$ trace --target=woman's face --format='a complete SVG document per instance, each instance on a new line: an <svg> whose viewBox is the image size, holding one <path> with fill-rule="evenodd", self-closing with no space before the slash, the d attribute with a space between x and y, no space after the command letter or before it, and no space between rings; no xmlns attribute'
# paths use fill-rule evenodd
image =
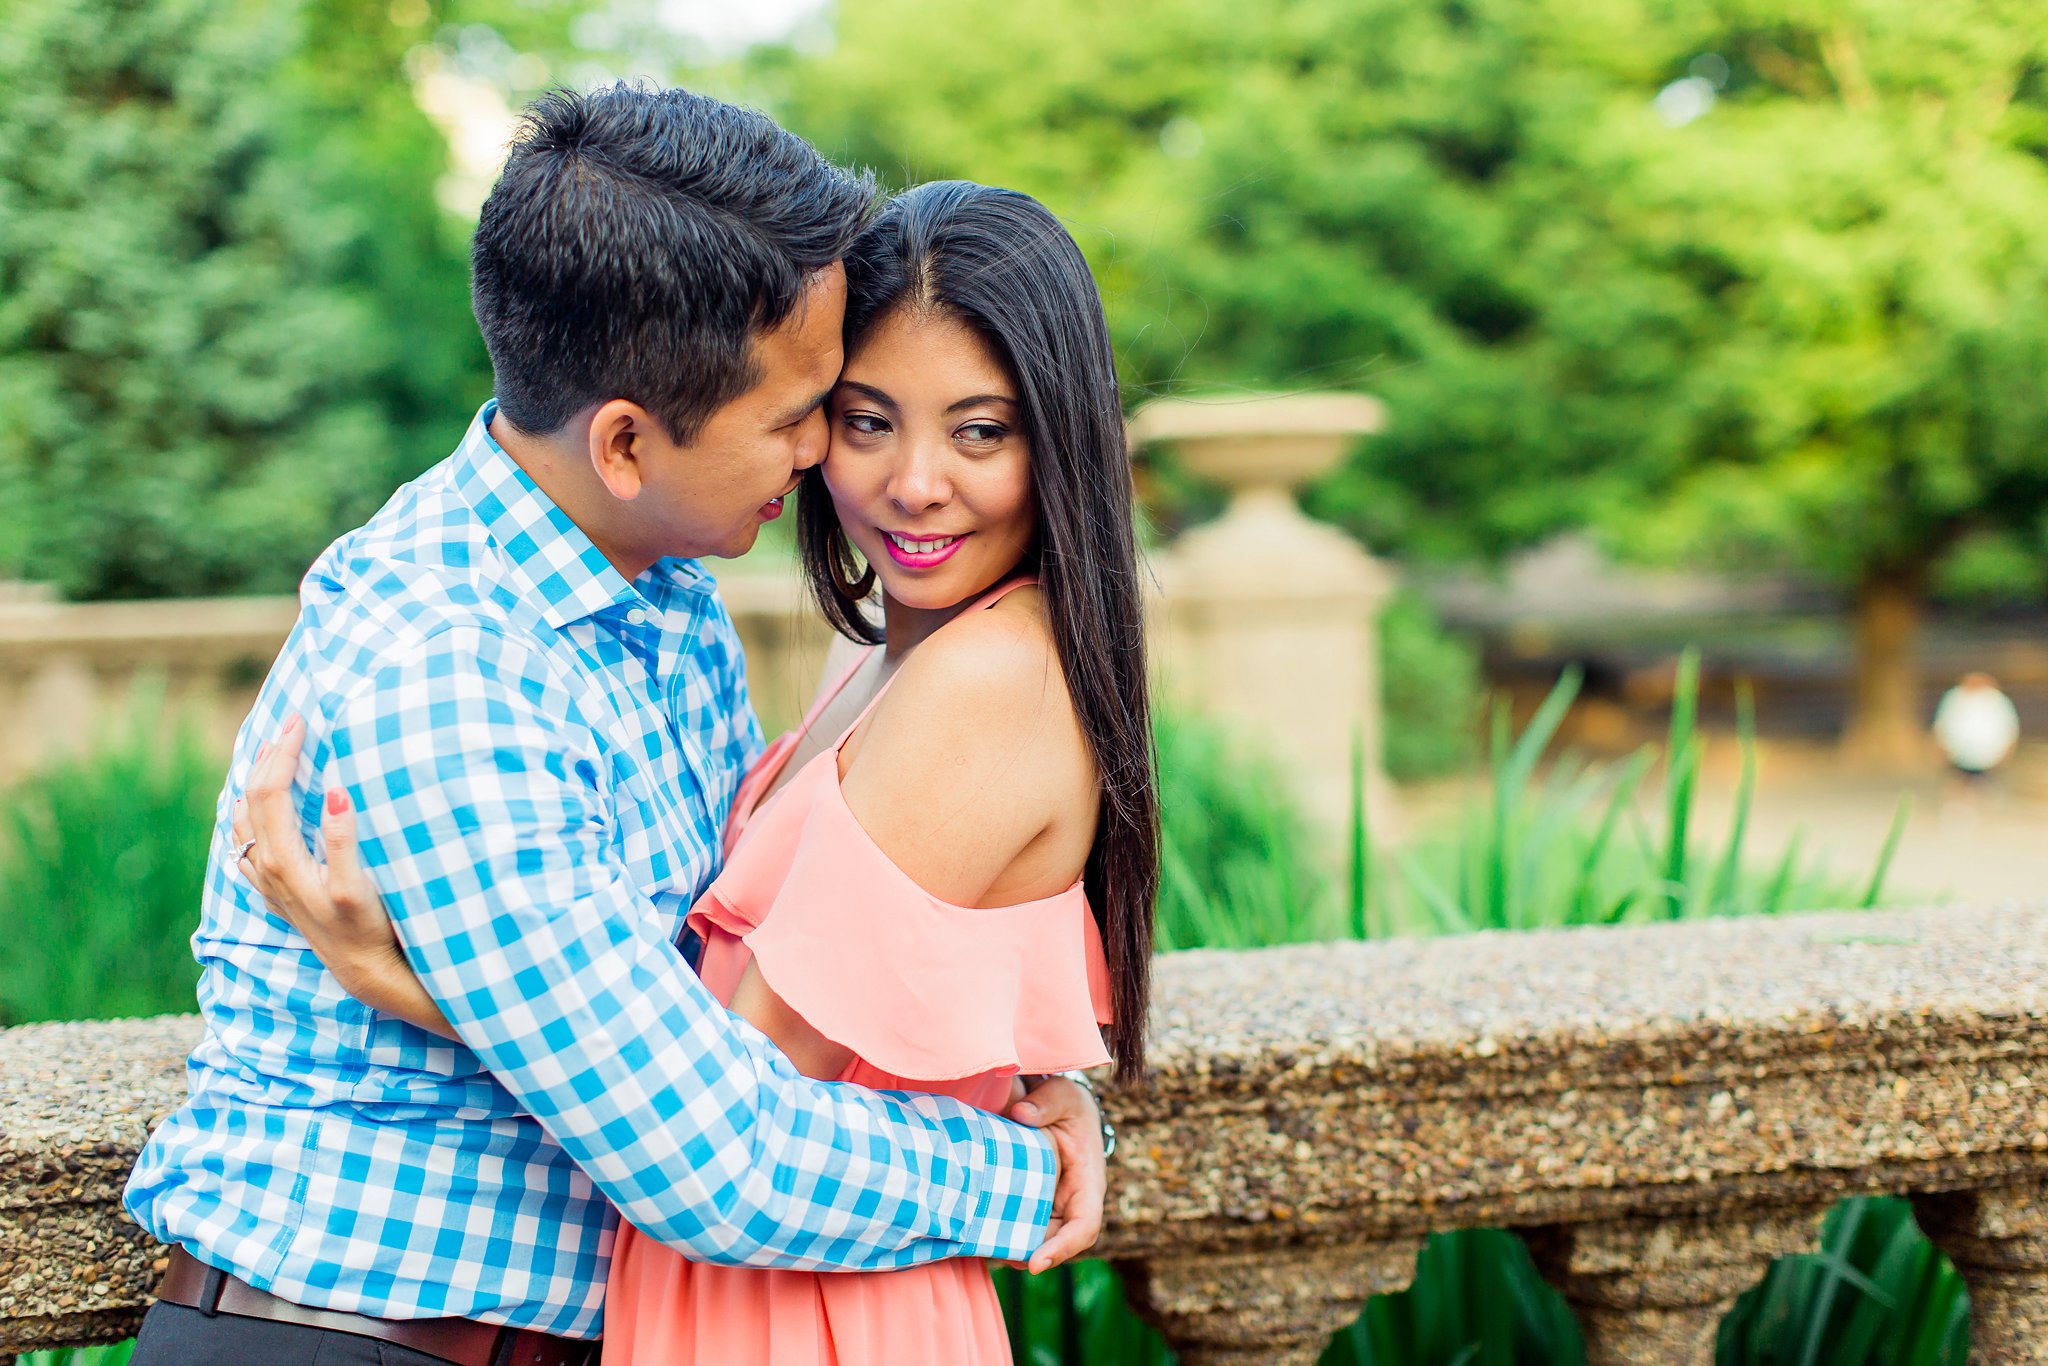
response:
<svg viewBox="0 0 2048 1366"><path fill-rule="evenodd" d="M903 607L942 610L973 598L1009 574L1030 549L1037 531L1037 511L1030 483L1030 453L1015 383L979 333L954 320L914 308L898 308L875 325L848 358L830 401L831 442L823 476L846 536L876 570L884 592Z"/></svg>

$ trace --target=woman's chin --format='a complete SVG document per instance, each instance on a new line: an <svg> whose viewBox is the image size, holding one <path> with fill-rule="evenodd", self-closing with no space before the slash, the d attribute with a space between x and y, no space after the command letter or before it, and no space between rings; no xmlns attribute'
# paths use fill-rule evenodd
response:
<svg viewBox="0 0 2048 1366"><path fill-rule="evenodd" d="M954 571L950 564L943 573L913 573L893 566L879 576L884 593L902 607L921 612L939 612L958 607L975 599L998 583L1004 575Z"/></svg>

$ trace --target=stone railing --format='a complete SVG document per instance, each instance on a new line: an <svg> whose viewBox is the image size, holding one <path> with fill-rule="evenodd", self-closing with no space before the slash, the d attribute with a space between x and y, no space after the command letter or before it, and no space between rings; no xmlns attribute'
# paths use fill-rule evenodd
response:
<svg viewBox="0 0 2048 1366"><path fill-rule="evenodd" d="M134 706L137 688L162 689L165 708L198 727L204 740L224 755L298 614L296 598L277 597L66 603L39 597L13 601L0 594L0 785L34 769L53 756L82 750ZM772 733L798 720L825 656L829 631L806 602L794 573L770 570L723 574L720 587L742 635L759 711Z"/></svg>
<svg viewBox="0 0 2048 1366"><path fill-rule="evenodd" d="M1405 1287L1427 1232L1480 1225L1518 1229L1584 1326L1592 1362L1646 1366L1709 1363L1715 1323L1778 1254L1813 1248L1819 1216L1843 1195L1909 1194L1928 1232L1960 1268L1972 1295L1974 1360L2007 1366L2048 1360L2048 909L1868 913L1175 955L1159 963L1151 1087L1110 1100L1123 1134L1103 1252L1124 1267L1134 1299L1190 1365L1308 1362L1369 1294ZM108 1340L132 1331L159 1256L119 1211L118 1191L146 1127L177 1101L196 1020L34 1026L0 1033L0 1351Z"/></svg>
<svg viewBox="0 0 2048 1366"><path fill-rule="evenodd" d="M1384 423L1382 406L1364 395L1323 394L1158 400L1133 415L1132 441L1175 448L1184 466L1232 491L1226 514L1157 551L1151 566L1150 634L1162 681L1178 705L1212 716L1277 759L1309 812L1328 830L1341 823L1351 798L1355 736L1367 800L1382 834L1394 828L1393 794L1380 776L1376 622L1392 576L1346 535L1302 515L1293 491L1336 465L1352 444ZM290 597L85 603L59 603L45 591L0 583L0 786L57 756L81 750L127 711L138 688L159 689L223 756L297 615ZM830 632L806 598L789 555L765 550L738 562L711 562L744 644L755 705L770 735L794 725L803 714L826 655Z"/></svg>

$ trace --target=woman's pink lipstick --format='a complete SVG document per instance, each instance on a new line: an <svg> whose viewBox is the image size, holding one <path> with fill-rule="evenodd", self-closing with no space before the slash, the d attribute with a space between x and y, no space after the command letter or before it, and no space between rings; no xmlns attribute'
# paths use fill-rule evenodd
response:
<svg viewBox="0 0 2048 1366"><path fill-rule="evenodd" d="M966 539L965 534L949 538L933 536L921 537L901 536L901 541L936 547L922 550L910 550L900 543L898 535L884 530L882 536L890 557L901 566L914 569L927 569L943 563L957 552Z"/></svg>

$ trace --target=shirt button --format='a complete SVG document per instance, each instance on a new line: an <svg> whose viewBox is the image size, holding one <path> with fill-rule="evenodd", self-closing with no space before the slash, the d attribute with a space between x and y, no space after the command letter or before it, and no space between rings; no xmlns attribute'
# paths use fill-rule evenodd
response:
<svg viewBox="0 0 2048 1366"><path fill-rule="evenodd" d="M629 610L626 615L626 620L634 626L644 625L648 619L648 615L645 610L637 607Z"/></svg>

